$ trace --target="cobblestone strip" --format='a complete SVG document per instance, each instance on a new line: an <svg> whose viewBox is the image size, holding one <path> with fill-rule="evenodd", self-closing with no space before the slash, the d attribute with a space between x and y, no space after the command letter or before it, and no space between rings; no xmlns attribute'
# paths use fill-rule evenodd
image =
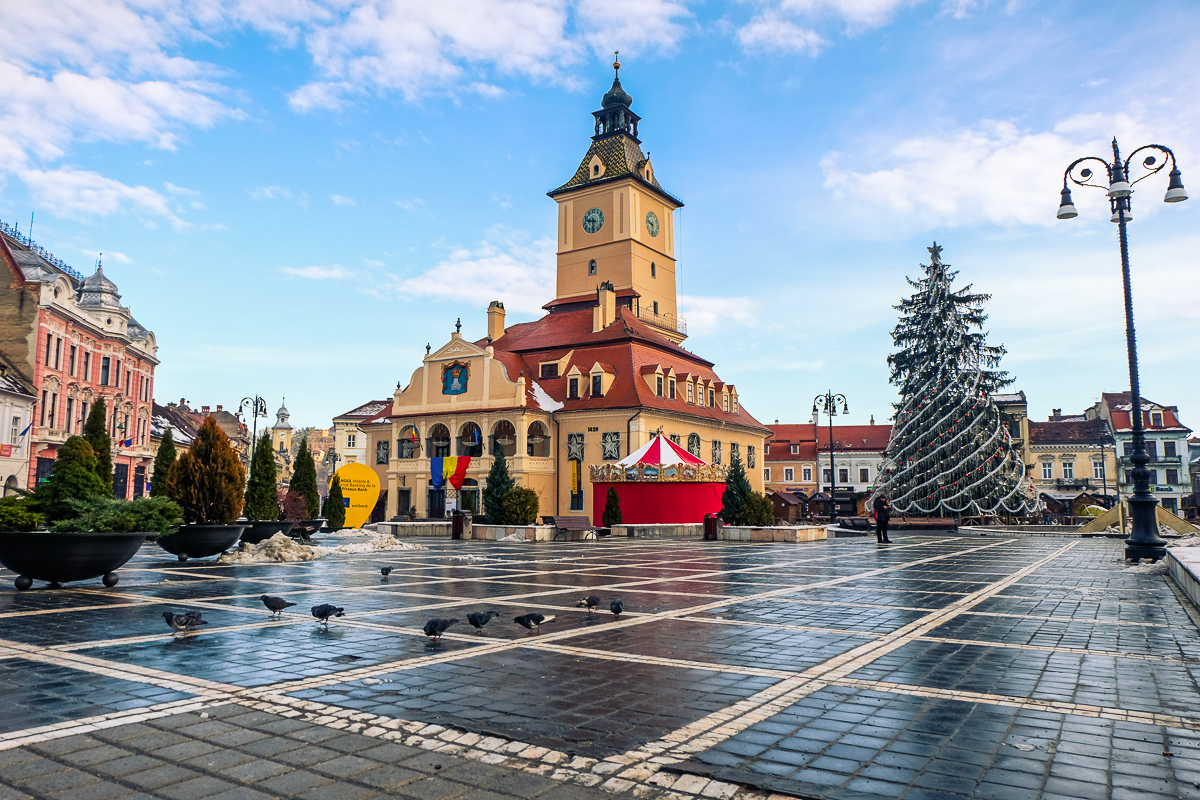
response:
<svg viewBox="0 0 1200 800"><path fill-rule="evenodd" d="M658 741L631 753L644 753L647 759L659 763L669 763L673 757L704 751L783 710L804 697L836 681L844 678L881 657L905 645L1020 580L1073 548L1078 543L1072 542L1040 560L942 609L937 610L882 637L808 669L789 681L785 681L723 711L716 712L668 734ZM731 716L726 711L740 707L745 709L743 713Z"/></svg>
<svg viewBox="0 0 1200 800"><path fill-rule="evenodd" d="M898 694L986 704L1020 709L1099 718L1194 730L1200 730L1200 718L1192 718L1166 714L1031 698L1027 699L1008 696L957 690L948 690L921 686L845 678L826 682L832 685Z"/></svg>
<svg viewBox="0 0 1200 800"><path fill-rule="evenodd" d="M131 724L193 711L199 711L226 703L228 699L207 699L189 698L136 709L115 712L28 729L0 734L0 751L86 733L97 730Z"/></svg>

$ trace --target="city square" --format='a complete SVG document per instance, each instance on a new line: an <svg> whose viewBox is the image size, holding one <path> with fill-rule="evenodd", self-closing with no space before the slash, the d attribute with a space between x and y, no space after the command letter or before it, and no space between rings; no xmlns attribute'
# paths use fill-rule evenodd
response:
<svg viewBox="0 0 1200 800"><path fill-rule="evenodd" d="M898 535L890 549L852 537L796 545L626 539L527 544L434 540L407 549L269 564L179 563L151 544L143 548L112 589L94 582L0 594L4 685L0 764L3 797L208 797L597 798L617 793L640 797L1019 798L1200 797L1200 691L1195 680L1200 641L1194 611L1159 565L1123 563L1120 542L1100 537ZM163 624L162 612L200 611L208 624L180 635ZM460 618L436 645L421 629L433 617ZM346 609L325 628L307 612L320 602ZM273 594L296 604L275 621L258 597ZM500 613L478 634L463 619L475 609ZM548 617L538 634L510 620L532 610ZM602 598L595 612L577 605L586 594ZM614 597L625 601L619 619L607 607Z"/></svg>

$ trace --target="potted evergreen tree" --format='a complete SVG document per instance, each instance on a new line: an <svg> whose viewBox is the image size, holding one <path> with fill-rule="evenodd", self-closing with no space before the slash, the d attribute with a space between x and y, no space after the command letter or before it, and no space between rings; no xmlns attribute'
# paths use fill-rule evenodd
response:
<svg viewBox="0 0 1200 800"><path fill-rule="evenodd" d="M244 513L249 522L240 537L243 542L258 543L278 533L289 534L295 523L280 519L281 511L277 491L277 478L274 452L271 446L271 435L265 432L257 443L253 455L245 498Z"/></svg>
<svg viewBox="0 0 1200 800"><path fill-rule="evenodd" d="M181 507L185 524L174 533L160 538L158 544L184 562L190 557L205 557L219 554L237 543L245 524L233 524L241 512L246 473L236 451L218 426L214 417L208 416L201 425L191 449L180 457L171 469L168 479L171 498Z"/></svg>
<svg viewBox="0 0 1200 800"><path fill-rule="evenodd" d="M346 515L346 504L341 486L340 477L335 474L332 481L324 506L323 515L326 520L326 526L330 532L335 532L344 528Z"/></svg>
<svg viewBox="0 0 1200 800"><path fill-rule="evenodd" d="M602 522L604 527L611 533L611 529L615 526L623 524L623 517L618 496L614 486L610 486L606 495L605 507L602 513ZM632 535L632 528L630 532Z"/></svg>
<svg viewBox="0 0 1200 800"><path fill-rule="evenodd" d="M97 472L99 461L91 445L81 436L73 436L60 446L52 474L29 496L0 499L0 563L18 574L15 584L20 591L30 588L34 579L45 580L54 585L102 576L105 586L115 586L119 579L115 571L133 556L147 537L156 537L181 521L180 508L166 498L113 499ZM37 529L47 522L51 529Z"/></svg>
<svg viewBox="0 0 1200 800"><path fill-rule="evenodd" d="M502 525L506 523L504 511L504 498L513 488L515 484L509 473L507 459L502 446L497 443L492 464L486 479L486 484L482 491L482 502L484 514L487 524Z"/></svg>
<svg viewBox="0 0 1200 800"><path fill-rule="evenodd" d="M289 493L296 493L305 499L307 517L296 524L292 534L306 539L320 530L325 520L319 517L320 505L320 497L317 485L315 464L307 438L302 439L296 456L295 467L289 486Z"/></svg>

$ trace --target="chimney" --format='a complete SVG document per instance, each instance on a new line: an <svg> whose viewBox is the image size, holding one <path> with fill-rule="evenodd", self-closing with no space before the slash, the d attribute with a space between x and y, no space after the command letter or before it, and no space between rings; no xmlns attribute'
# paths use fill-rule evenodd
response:
<svg viewBox="0 0 1200 800"><path fill-rule="evenodd" d="M597 289L597 304L594 310L593 332L597 332L603 329L616 320L616 299L614 285L609 281L604 281Z"/></svg>
<svg viewBox="0 0 1200 800"><path fill-rule="evenodd" d="M219 412L223 411L223 405L219 404L216 407L216 411Z"/></svg>
<svg viewBox="0 0 1200 800"><path fill-rule="evenodd" d="M870 417L870 421L869 424L873 426L874 424L875 426L875 422L872 414Z"/></svg>
<svg viewBox="0 0 1200 800"><path fill-rule="evenodd" d="M490 340L494 341L502 337L505 333L505 309L504 304L500 301L492 301L489 305L487 312L487 335Z"/></svg>
<svg viewBox="0 0 1200 800"><path fill-rule="evenodd" d="M207 416L210 412L210 406L206 405L204 405L201 409L202 414Z"/></svg>

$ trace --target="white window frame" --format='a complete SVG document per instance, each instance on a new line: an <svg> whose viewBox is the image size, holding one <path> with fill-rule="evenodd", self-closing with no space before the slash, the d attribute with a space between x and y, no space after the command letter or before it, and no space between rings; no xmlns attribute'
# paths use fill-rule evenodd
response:
<svg viewBox="0 0 1200 800"><path fill-rule="evenodd" d="M1053 480L1053 462L1049 461L1042 461L1042 480Z"/></svg>
<svg viewBox="0 0 1200 800"><path fill-rule="evenodd" d="M785 468L784 473L784 482L794 482L794 468Z"/></svg>
<svg viewBox="0 0 1200 800"><path fill-rule="evenodd" d="M807 466L802 468L803 482L812 482L812 468Z"/></svg>

